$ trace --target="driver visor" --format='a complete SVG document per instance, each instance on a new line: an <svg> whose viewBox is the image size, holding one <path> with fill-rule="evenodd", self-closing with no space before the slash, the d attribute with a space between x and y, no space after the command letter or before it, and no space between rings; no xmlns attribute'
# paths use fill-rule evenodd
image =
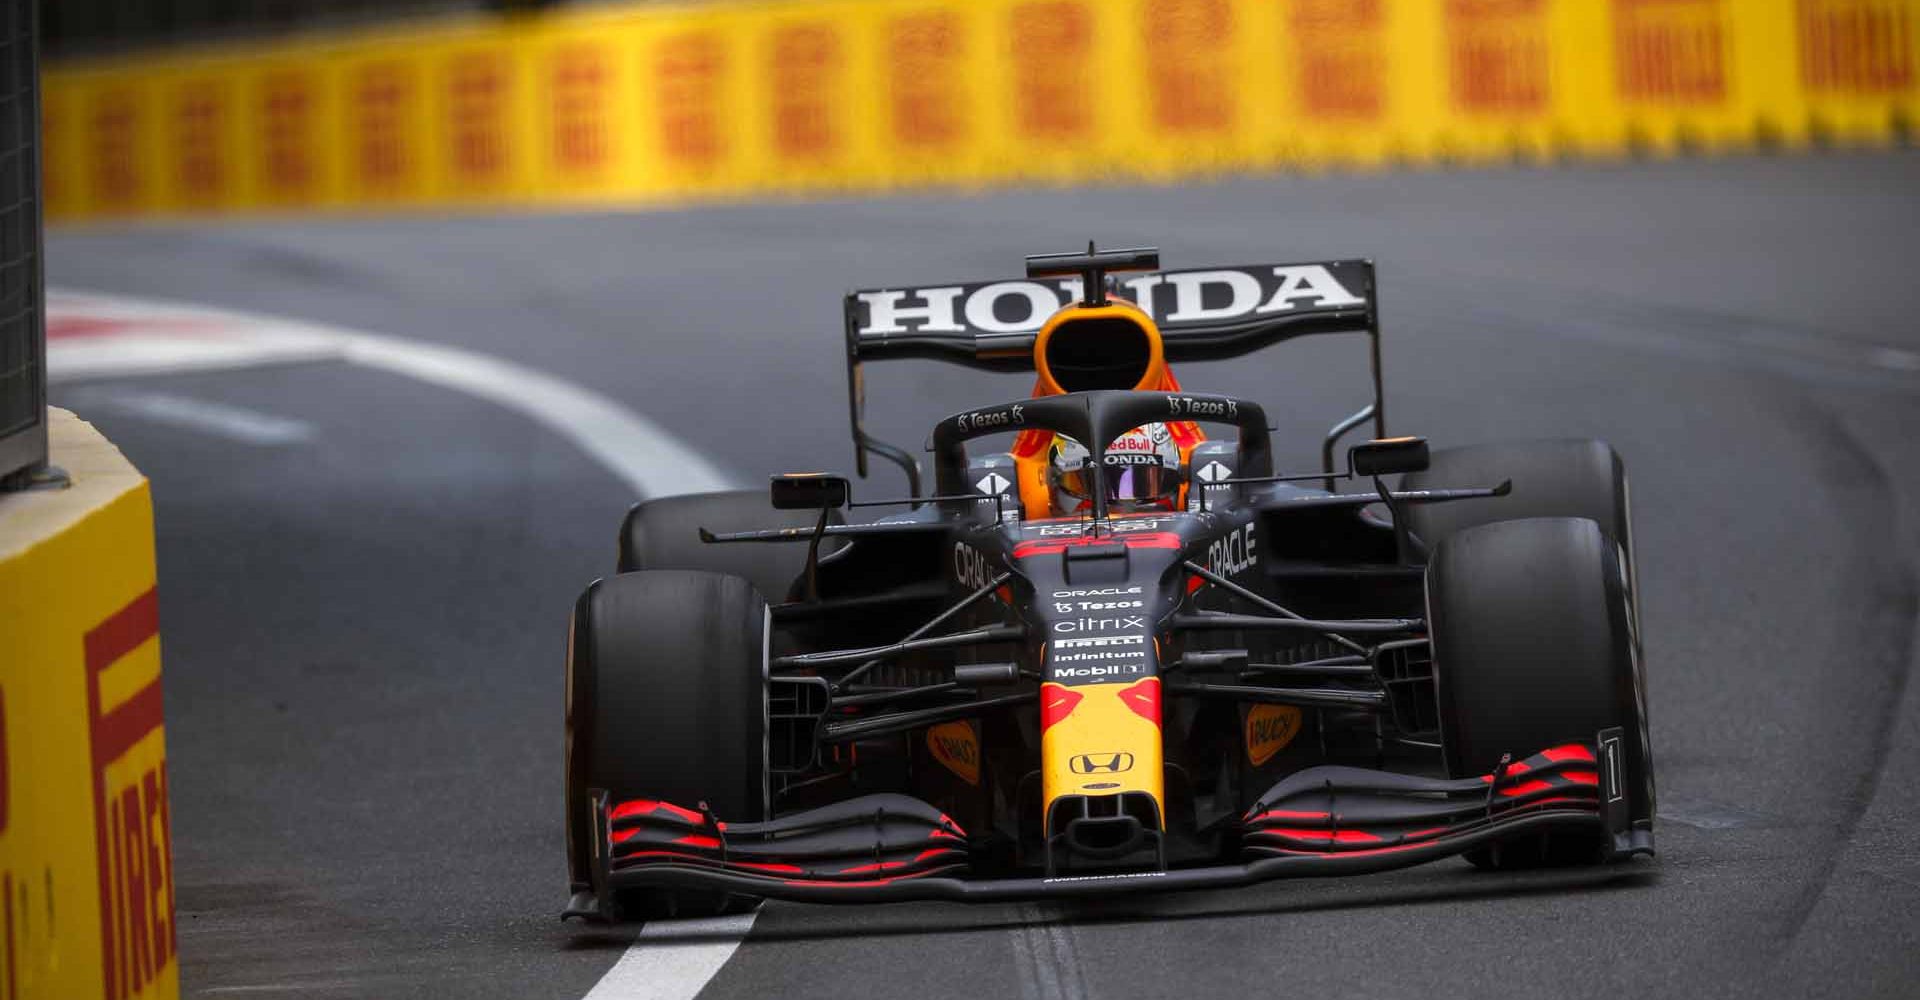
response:
<svg viewBox="0 0 1920 1000"><path fill-rule="evenodd" d="M1150 459L1148 455L1110 455L1105 480L1107 499L1111 501L1134 501L1157 500L1175 494L1180 484L1178 470L1154 460L1148 461L1114 462L1114 459ZM1074 467L1054 469L1055 485L1065 493L1083 500L1091 499L1093 494L1093 463L1089 460Z"/></svg>

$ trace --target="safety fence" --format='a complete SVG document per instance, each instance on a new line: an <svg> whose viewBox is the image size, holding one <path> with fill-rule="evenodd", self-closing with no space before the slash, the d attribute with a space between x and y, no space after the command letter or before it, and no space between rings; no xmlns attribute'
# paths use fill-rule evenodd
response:
<svg viewBox="0 0 1920 1000"><path fill-rule="evenodd" d="M46 75L45 128L49 216L66 219L145 214L477 205L634 204L928 187L1171 179L1250 170L1457 163L1905 142L1920 107L1920 0L809 0L781 3L599 6L504 18L467 18L386 30L56 67Z"/></svg>
<svg viewBox="0 0 1920 1000"><path fill-rule="evenodd" d="M105 438L66 411L50 410L52 460L71 477L67 489L0 494L0 1000L165 1000L178 996L171 832L163 719L152 511L148 483Z"/></svg>
<svg viewBox="0 0 1920 1000"><path fill-rule="evenodd" d="M35 24L36 3L0 3L0 492L35 476L46 460L44 301L38 112L38 67Z"/></svg>

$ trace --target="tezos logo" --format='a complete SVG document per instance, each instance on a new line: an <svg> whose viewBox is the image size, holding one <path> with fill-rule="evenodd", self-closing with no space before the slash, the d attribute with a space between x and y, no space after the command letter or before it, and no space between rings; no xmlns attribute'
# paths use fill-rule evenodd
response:
<svg viewBox="0 0 1920 1000"><path fill-rule="evenodd" d="M1127 610L1145 607L1144 601L1132 600L1130 601L1100 601L1054 602L1056 612L1062 614L1072 613L1076 609L1083 611L1108 610Z"/></svg>
<svg viewBox="0 0 1920 1000"><path fill-rule="evenodd" d="M1217 400L1199 399L1192 397L1168 395L1166 399L1170 409L1170 416L1177 418L1182 417L1237 417L1237 402L1232 400Z"/></svg>
<svg viewBox="0 0 1920 1000"><path fill-rule="evenodd" d="M1209 571L1222 576L1235 576L1252 567L1257 562L1255 523L1251 522L1209 545L1207 552L1206 565Z"/></svg>
<svg viewBox="0 0 1920 1000"><path fill-rule="evenodd" d="M953 560L955 576L958 583L968 588L977 590L986 586L994 577L993 567L989 560L977 550L967 544L957 542L954 546Z"/></svg>
<svg viewBox="0 0 1920 1000"><path fill-rule="evenodd" d="M957 429L963 433L990 427L1024 426L1024 405L1015 404L1001 410L981 411L960 414L956 419Z"/></svg>

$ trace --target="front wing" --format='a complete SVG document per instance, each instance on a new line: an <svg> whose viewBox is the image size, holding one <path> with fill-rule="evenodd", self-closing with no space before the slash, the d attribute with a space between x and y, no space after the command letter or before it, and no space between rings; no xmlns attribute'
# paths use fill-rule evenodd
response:
<svg viewBox="0 0 1920 1000"><path fill-rule="evenodd" d="M1211 866L986 879L967 877L967 832L933 807L904 795L871 795L757 824L728 824L694 809L644 800L614 804L597 792L593 893L577 897L565 916L617 920L616 896L621 889L693 889L816 903L862 903L925 900L988 902L1232 887L1279 879L1378 872L1425 863L1530 833L1556 831L1601 835L1603 861L1654 853L1651 829L1630 826L1619 730L1605 730L1594 743L1556 746L1477 778L1441 779L1339 766L1312 767L1281 780L1239 819L1243 861Z"/></svg>

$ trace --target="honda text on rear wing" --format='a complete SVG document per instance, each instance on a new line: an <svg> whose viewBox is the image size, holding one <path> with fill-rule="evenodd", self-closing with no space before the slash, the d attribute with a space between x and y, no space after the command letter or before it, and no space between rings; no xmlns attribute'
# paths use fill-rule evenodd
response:
<svg viewBox="0 0 1920 1000"><path fill-rule="evenodd" d="M1373 397L1370 403L1334 426L1323 441L1323 467L1331 474L1335 447L1343 435L1371 419L1375 438L1386 437L1373 263L1362 259L1158 271L1158 250L1143 248L1097 251L1090 244L1088 252L1027 257L1028 279L858 290L845 297L845 326L851 427L859 475L867 476L867 454L878 454L905 470L913 495L919 495L920 463L903 449L873 437L865 431L863 362L893 359L937 360L994 372L1034 372L1035 344L1044 324L1064 307L1104 307L1108 296L1130 302L1149 316L1160 331L1165 363L1227 359L1310 334L1349 333L1368 336Z"/></svg>

